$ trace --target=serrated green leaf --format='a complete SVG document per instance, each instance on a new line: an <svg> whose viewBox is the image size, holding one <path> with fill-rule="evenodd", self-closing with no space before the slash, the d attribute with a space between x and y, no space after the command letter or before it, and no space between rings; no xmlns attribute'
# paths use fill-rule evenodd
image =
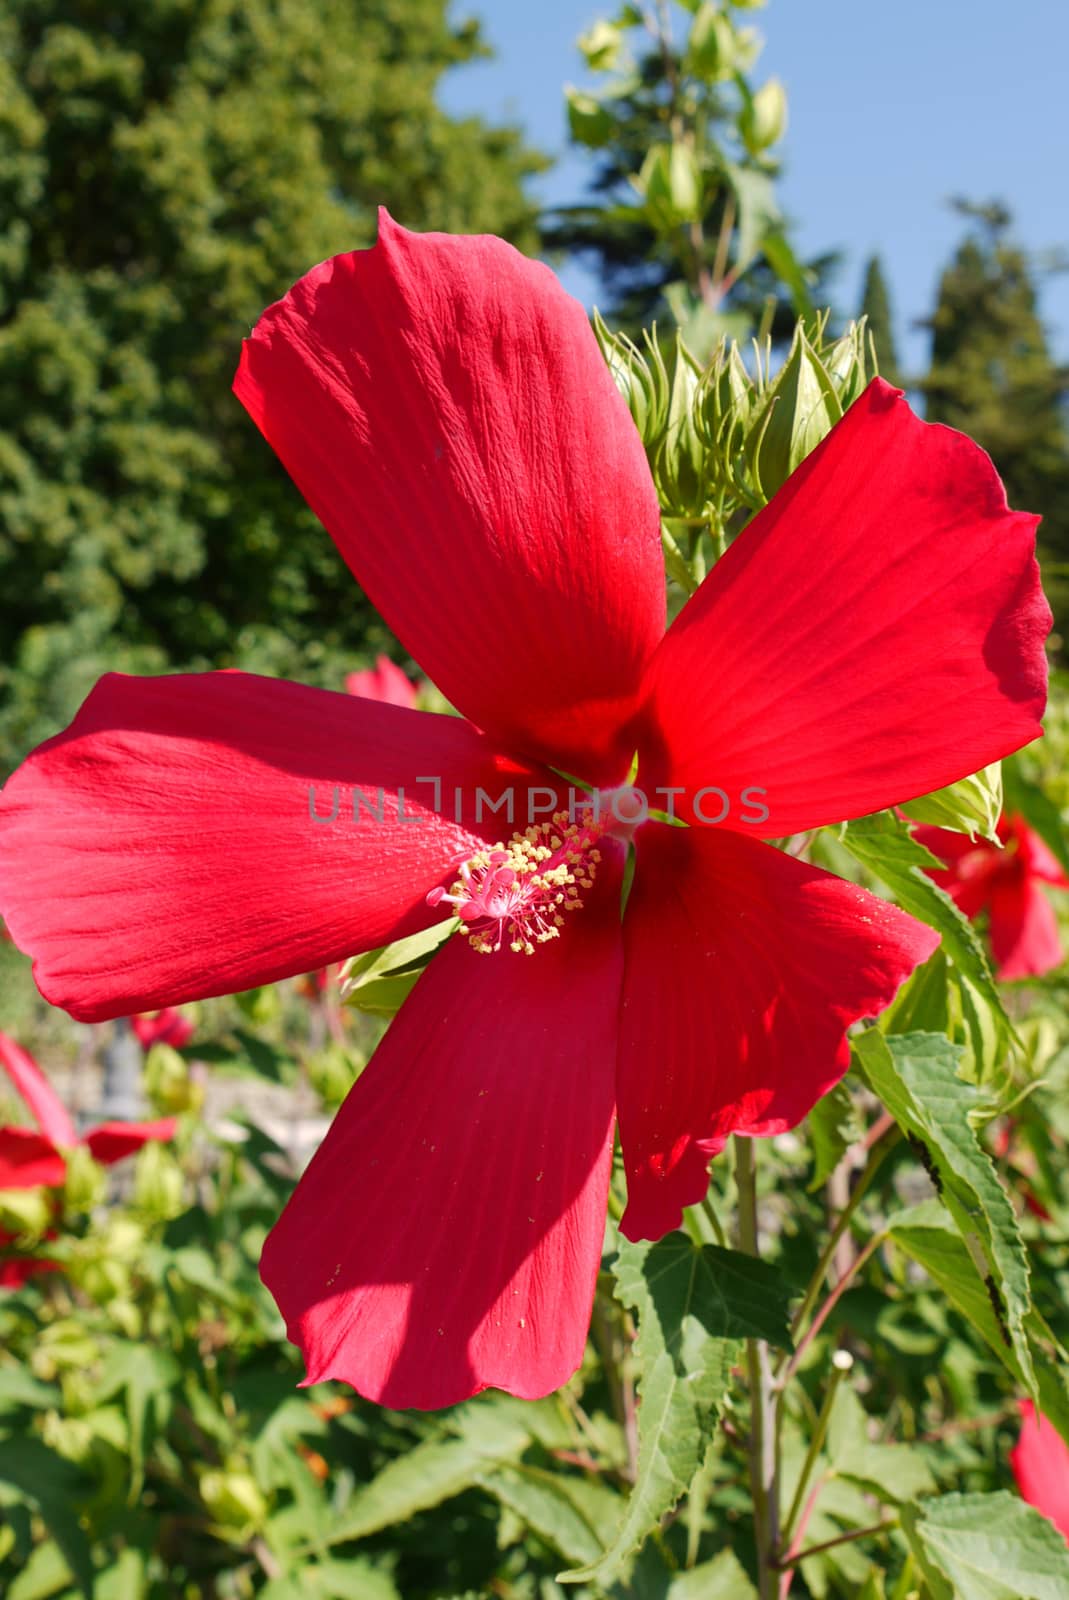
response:
<svg viewBox="0 0 1069 1600"><path fill-rule="evenodd" d="M903 908L941 933L946 954L991 1009L1005 1046L1013 1038L1013 1031L982 944L970 922L941 888L928 876L925 869L941 865L934 856L910 836L908 827L888 812L852 821L842 831L841 842L848 852L887 886Z"/></svg>
<svg viewBox="0 0 1069 1600"><path fill-rule="evenodd" d="M1008 1343L987 1285L945 1208L937 1201L929 1201L898 1214L890 1225L891 1237L910 1258L923 1268L973 1329L977 1331L1014 1378L1017 1389L1027 1388L1027 1381L1012 1344ZM1032 1358L1040 1409L1069 1443L1069 1393L1062 1373L1044 1360ZM1043 1339L1044 1329L1034 1310L1026 1320L1026 1331L1037 1345Z"/></svg>
<svg viewBox="0 0 1069 1600"><path fill-rule="evenodd" d="M449 919L380 949L366 953L347 962L343 974L342 994L346 1004L367 1014L391 1017L399 1010L427 964L453 930L455 924Z"/></svg>
<svg viewBox="0 0 1069 1600"><path fill-rule="evenodd" d="M663 1516L688 1488L704 1457L706 1443L731 1383L731 1370L740 1361L744 1337L758 1337L789 1347L789 1290L777 1268L751 1257L710 1245L698 1247L683 1233L675 1231L653 1245L622 1240L613 1266L620 1302L638 1312L638 1333L634 1347L640 1402L638 1410L639 1456L634 1487L615 1537L598 1560L560 1575L561 1582L595 1581L604 1585L612 1580Z"/></svg>
<svg viewBox="0 0 1069 1600"><path fill-rule="evenodd" d="M840 1083L821 1098L807 1116L806 1125L813 1146L814 1170L807 1190L811 1193L822 1187L847 1150L861 1136L861 1123L846 1083Z"/></svg>
<svg viewBox="0 0 1069 1600"><path fill-rule="evenodd" d="M1052 1524L1031 1506L1007 1490L988 1494L951 1494L911 1507L903 1517L903 1529L934 1600L1065 1600L1069 1593L1069 1546Z"/></svg>
<svg viewBox="0 0 1069 1600"><path fill-rule="evenodd" d="M344 1513L332 1522L327 1541L331 1546L359 1539L457 1495L474 1484L496 1463L517 1459L531 1442L531 1432L513 1412L496 1408L491 1401L469 1403L453 1422L459 1436L429 1439L389 1463L367 1486L354 1495Z"/></svg>
<svg viewBox="0 0 1069 1600"><path fill-rule="evenodd" d="M1035 1377L1024 1322L1031 1307L1028 1260L1010 1201L990 1159L976 1137L969 1117L984 1105L982 1093L956 1076L959 1049L940 1034L918 1033L886 1037L873 1027L853 1039L854 1056L868 1083L909 1138L991 1289L1006 1338L1013 1348L1030 1392L1035 1392Z"/></svg>

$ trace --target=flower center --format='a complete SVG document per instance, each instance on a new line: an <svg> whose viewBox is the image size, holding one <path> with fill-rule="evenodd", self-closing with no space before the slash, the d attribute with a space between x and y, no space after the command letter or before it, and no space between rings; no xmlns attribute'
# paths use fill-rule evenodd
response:
<svg viewBox="0 0 1069 1600"><path fill-rule="evenodd" d="M583 906L580 890L591 889L601 855L595 844L599 834L588 811L580 820L570 820L567 812L556 812L552 818L513 835L510 840L479 851L459 868L459 876L448 891L438 886L426 896L429 905L452 904L464 935L478 953L494 954L506 941L511 952L533 954L536 946L559 936L566 914Z"/></svg>

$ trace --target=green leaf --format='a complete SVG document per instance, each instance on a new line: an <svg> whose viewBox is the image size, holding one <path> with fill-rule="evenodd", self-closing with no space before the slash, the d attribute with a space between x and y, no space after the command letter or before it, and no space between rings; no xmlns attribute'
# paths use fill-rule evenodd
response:
<svg viewBox="0 0 1069 1600"><path fill-rule="evenodd" d="M934 1600L1065 1600L1069 1592L1069 1546L1052 1524L1033 1507L1006 1490L988 1494L952 1494L908 1508L902 1526Z"/></svg>
<svg viewBox="0 0 1069 1600"><path fill-rule="evenodd" d="M655 1244L621 1241L613 1267L621 1303L638 1311L638 1333L633 1349L638 1375L639 1456L634 1487L615 1537L598 1560L560 1575L559 1582L595 1581L603 1586L613 1579L658 1522L688 1488L704 1457L706 1443L731 1384L731 1370L741 1360L742 1339L755 1336L789 1348L789 1291L778 1269L757 1259L711 1245L697 1247L682 1232L673 1232Z"/></svg>
<svg viewBox="0 0 1069 1600"><path fill-rule="evenodd" d="M996 827L1003 808L1002 762L995 762L974 774L935 792L903 804L901 808L913 820L954 830L975 838L977 834L993 842L998 842Z"/></svg>
<svg viewBox="0 0 1069 1600"><path fill-rule="evenodd" d="M929 1201L898 1214L891 1223L890 1235L899 1247L930 1276L966 1321L980 1335L1013 1376L1017 1389L1028 1387L1028 1380L1002 1325L1002 1313L970 1253L946 1211L938 1201ZM1043 1359L1033 1359L1040 1409L1069 1443L1069 1395L1062 1372ZM1046 1332L1034 1309L1026 1321L1027 1332L1036 1344L1041 1346Z"/></svg>
<svg viewBox="0 0 1069 1600"><path fill-rule="evenodd" d="M354 958L346 964L343 973L342 994L347 1004L368 1014L389 1017L395 1015L410 993L422 971L456 925L450 920L446 920L383 948Z"/></svg>
<svg viewBox="0 0 1069 1600"><path fill-rule="evenodd" d="M808 1115L806 1124L813 1145L814 1167L813 1175L807 1187L810 1194L822 1187L847 1150L862 1135L861 1123L846 1083L840 1083L821 1098Z"/></svg>
<svg viewBox="0 0 1069 1600"><path fill-rule="evenodd" d="M400 1593L387 1572L375 1567L361 1557L349 1561L327 1560L317 1563L302 1563L299 1571L272 1579L258 1592L259 1600L294 1600L295 1595L307 1600L401 1600Z"/></svg>
<svg viewBox="0 0 1069 1600"><path fill-rule="evenodd" d="M602 1483L522 1464L503 1467L481 1477L478 1482L564 1559L575 1563L593 1562L600 1558L603 1546L601 1532L619 1517L621 1497Z"/></svg>
<svg viewBox="0 0 1069 1600"><path fill-rule="evenodd" d="M98 1578L94 1591L94 1600L144 1600L148 1590L145 1555L139 1550L128 1547L120 1552L118 1556Z"/></svg>
<svg viewBox="0 0 1069 1600"><path fill-rule="evenodd" d="M56 1385L43 1383L21 1367L0 1367L0 1413L12 1411L25 1407L40 1409L56 1407L61 1403L60 1391Z"/></svg>
<svg viewBox="0 0 1069 1600"><path fill-rule="evenodd" d="M826 1451L834 1474L861 1486L884 1503L899 1504L936 1491L936 1484L923 1454L914 1447L875 1441L869 1437L870 1420L855 1392L847 1384L841 1384L835 1396L830 1419Z"/></svg>
<svg viewBox="0 0 1069 1600"><path fill-rule="evenodd" d="M669 1587L666 1600L757 1600L757 1593L745 1571L731 1550L724 1550L717 1557L675 1577Z"/></svg>
<svg viewBox="0 0 1069 1600"><path fill-rule="evenodd" d="M944 891L927 875L926 868L940 866L935 857L911 837L908 827L890 813L881 813L852 821L842 829L841 842L848 852L891 890L901 907L941 933L945 952L991 1010L1005 1045L1014 1037L1012 1027L996 985L984 947L971 924Z"/></svg>
<svg viewBox="0 0 1069 1600"><path fill-rule="evenodd" d="M0 1440L0 1483L8 1484L35 1503L45 1524L62 1553L81 1592L90 1600L93 1584L90 1547L73 1505L87 1492L89 1486L80 1471L67 1460L38 1440L30 1438Z"/></svg>
<svg viewBox="0 0 1069 1600"><path fill-rule="evenodd" d="M122 1343L114 1345L106 1356L95 1398L102 1403L121 1390L125 1390L130 1443L130 1473L129 1500L132 1504L139 1496L143 1485L145 1452L150 1442L151 1426L159 1426L169 1412L171 1390L181 1379L181 1370L175 1358L166 1351L147 1344Z"/></svg>
<svg viewBox="0 0 1069 1600"><path fill-rule="evenodd" d="M459 1494L480 1480L496 1463L518 1459L531 1441L531 1431L511 1409L497 1408L492 1400L469 1403L452 1421L460 1436L429 1439L390 1462L366 1487L356 1493L343 1513L332 1522L327 1541L331 1545L357 1540Z"/></svg>
<svg viewBox="0 0 1069 1600"><path fill-rule="evenodd" d="M771 178L761 171L726 163L726 170L738 206L738 234L735 252L735 270L740 276L762 251L771 232L778 227L782 219Z"/></svg>
<svg viewBox="0 0 1069 1600"><path fill-rule="evenodd" d="M873 1027L852 1040L856 1060L869 1085L901 1127L928 1172L997 1304L1002 1330L1015 1353L1029 1390L1035 1394L1035 1377L1024 1322L1031 1307L1028 1262L1012 1207L991 1161L977 1139L970 1120L984 1105L982 1093L956 1076L959 1049L939 1034L915 1033L887 1038Z"/></svg>
<svg viewBox="0 0 1069 1600"><path fill-rule="evenodd" d="M69 1592L71 1577L70 1567L57 1543L51 1539L36 1546L6 1592L6 1600L47 1600L65 1590Z"/></svg>

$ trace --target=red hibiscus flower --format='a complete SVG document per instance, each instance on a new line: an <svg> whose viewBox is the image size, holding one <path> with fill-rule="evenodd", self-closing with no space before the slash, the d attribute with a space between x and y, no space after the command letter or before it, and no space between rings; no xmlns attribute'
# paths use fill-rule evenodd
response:
<svg viewBox="0 0 1069 1600"><path fill-rule="evenodd" d="M411 235L383 217L377 247L319 265L261 319L244 352L234 387L403 646L463 716L440 716L238 673L102 680L68 730L35 752L6 786L0 814L0 904L47 997L83 1019L108 1017L304 973L414 932L454 911L460 925L423 974L341 1111L267 1243L261 1269L305 1355L310 1382L336 1376L388 1405L439 1407L493 1384L530 1397L560 1386L581 1360L603 1235L615 1116L626 1156L629 1236L660 1236L705 1192L708 1162L731 1134L768 1135L796 1124L846 1069L848 1024L882 1009L937 938L891 905L761 842L891 805L941 787L1034 739L1045 699L1044 639L1050 622L1033 555L1035 518L1011 513L989 460L962 435L917 421L899 393L877 380L734 544L667 633L658 504L640 440L580 308L548 272L496 239ZM642 790L690 826L647 820L618 791L637 748ZM598 795L599 821L569 814L565 772L616 795ZM623 917L620 891L629 834L637 864Z"/></svg>
<svg viewBox="0 0 1069 1600"><path fill-rule="evenodd" d="M1021 1400L1020 1407L1023 1420L1018 1443L1010 1454L1011 1465L1021 1497L1041 1512L1055 1525L1065 1538L1069 1541L1069 1447L1050 1421L1037 1412L1031 1400Z"/></svg>
<svg viewBox="0 0 1069 1600"><path fill-rule="evenodd" d="M348 674L345 681L347 692L353 695L411 709L415 708L417 697L416 687L401 669L387 656L379 654L374 668Z"/></svg>
<svg viewBox="0 0 1069 1600"><path fill-rule="evenodd" d="M10 1037L0 1031L0 1061L36 1125L36 1129L20 1126L0 1127L0 1188L61 1187L67 1171L63 1152L84 1144L96 1160L108 1166L136 1152L147 1141L173 1139L177 1125L174 1117L145 1122L110 1121L98 1125L80 1138L70 1117L42 1071L28 1052Z"/></svg>
<svg viewBox="0 0 1069 1600"><path fill-rule="evenodd" d="M194 1024L173 1007L168 1007L153 1014L134 1015L130 1019L131 1027L146 1053L154 1044L164 1043L178 1050L188 1043L194 1032Z"/></svg>
<svg viewBox="0 0 1069 1600"><path fill-rule="evenodd" d="M945 870L932 870L930 876L945 889L966 916L975 918L985 911L989 914L990 939L999 979L1008 980L1042 975L1058 966L1064 958L1055 913L1041 885L1069 888L1069 880L1045 842L1019 815L1003 816L996 827L1001 847L984 838L973 841L963 834L929 825L914 828L914 837L947 865Z"/></svg>

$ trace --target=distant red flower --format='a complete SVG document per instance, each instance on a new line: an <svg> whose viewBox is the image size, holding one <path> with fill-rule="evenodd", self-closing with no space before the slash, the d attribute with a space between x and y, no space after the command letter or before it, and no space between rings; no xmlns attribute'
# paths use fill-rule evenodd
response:
<svg viewBox="0 0 1069 1600"><path fill-rule="evenodd" d="M349 673L345 679L347 692L353 695L411 709L415 707L417 699L416 687L401 669L387 656L379 654L374 668Z"/></svg>
<svg viewBox="0 0 1069 1600"><path fill-rule="evenodd" d="M496 239L410 235L383 216L378 246L319 265L259 321L234 386L398 639L462 716L438 716L238 673L103 679L70 729L30 756L0 800L0 905L50 1000L92 1020L296 976L380 946L455 912L461 931L436 954L363 1072L267 1243L261 1268L316 1381L336 1376L391 1406L444 1406L492 1384L529 1397L557 1388L581 1361L603 1237L616 1115L626 1160L628 1237L660 1237L706 1191L708 1162L733 1132L766 1136L796 1124L846 1069L848 1024L882 1010L937 937L885 901L762 842L892 805L959 779L1035 738L1045 698L1046 608L1034 558L1034 517L1011 513L989 459L963 436L918 421L898 393L877 379L721 559L667 632L659 505L641 442L580 307L548 272ZM673 796L680 825L608 818L637 749L646 797ZM574 773L603 800L602 821L561 822L567 783L557 773ZM479 808L512 792L520 826ZM623 918L620 892L629 835L637 863Z"/></svg>
<svg viewBox="0 0 1069 1600"><path fill-rule="evenodd" d="M1030 1400L1021 1400L1020 1407L1023 1420L1018 1443L1010 1454L1011 1466L1022 1498L1042 1512L1069 1542L1069 1447L1050 1421L1038 1413Z"/></svg>
<svg viewBox="0 0 1069 1600"><path fill-rule="evenodd" d="M155 1044L163 1043L180 1050L194 1034L194 1024L174 1007L168 1007L153 1014L134 1015L130 1019L132 1029L146 1052Z"/></svg>
<svg viewBox="0 0 1069 1600"><path fill-rule="evenodd" d="M18 1247L17 1236L0 1229L0 1290L15 1290L24 1286L32 1277L59 1270L58 1263L43 1257L32 1256L21 1252ZM55 1237L54 1231L50 1230L47 1236L51 1238Z"/></svg>
<svg viewBox="0 0 1069 1600"><path fill-rule="evenodd" d="M965 915L973 919L986 911L989 916L990 937L998 978L1005 980L1044 975L1064 960L1055 914L1042 885L1069 888L1069 880L1046 843L1019 815L1003 816L995 829L1003 847L983 838L972 841L964 834L928 825L914 828L914 836L945 864L945 870L932 870L930 876L944 888Z"/></svg>
<svg viewBox="0 0 1069 1600"><path fill-rule="evenodd" d="M148 1140L172 1140L178 1127L174 1117L142 1122L107 1121L79 1137L68 1113L42 1071L27 1051L6 1034L0 1031L0 1062L37 1126L36 1130L21 1126L0 1127L0 1188L61 1187L66 1177L65 1152L83 1144L100 1163L108 1166L136 1152Z"/></svg>

